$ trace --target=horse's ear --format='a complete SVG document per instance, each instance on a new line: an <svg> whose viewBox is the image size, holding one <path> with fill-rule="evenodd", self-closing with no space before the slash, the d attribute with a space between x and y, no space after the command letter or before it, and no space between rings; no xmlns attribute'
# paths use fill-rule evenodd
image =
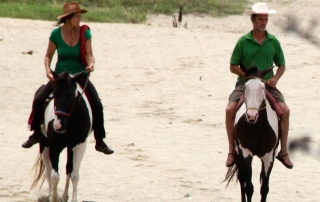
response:
<svg viewBox="0 0 320 202"><path fill-rule="evenodd" d="M85 71L83 72L79 72L81 73L76 74L72 77L72 81L75 82L79 81L86 73Z"/></svg>
<svg viewBox="0 0 320 202"><path fill-rule="evenodd" d="M246 72L246 76L256 76L258 71L258 69L256 65L250 67L246 70L245 74Z"/></svg>
<svg viewBox="0 0 320 202"><path fill-rule="evenodd" d="M51 72L55 80L59 77L59 75L55 73L55 72L50 69Z"/></svg>
<svg viewBox="0 0 320 202"><path fill-rule="evenodd" d="M252 67L246 68L241 62L240 65L240 69L245 73L245 77L251 76L255 76L258 71L258 69L256 65L250 66Z"/></svg>
<svg viewBox="0 0 320 202"><path fill-rule="evenodd" d="M272 71L274 67L270 67L272 68L269 68L265 70L259 71L259 75L257 75L261 78L264 78L265 75Z"/></svg>

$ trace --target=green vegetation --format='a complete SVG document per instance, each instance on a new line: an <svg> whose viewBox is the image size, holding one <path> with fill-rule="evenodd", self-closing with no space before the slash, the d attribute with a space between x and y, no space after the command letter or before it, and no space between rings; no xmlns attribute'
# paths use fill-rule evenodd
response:
<svg viewBox="0 0 320 202"><path fill-rule="evenodd" d="M103 22L124 23L142 23L146 21L147 15L152 14L162 14L171 15L178 12L180 5L183 6L183 14L207 14L216 17L241 14L249 2L246 0L77 0L80 4L81 8L89 10L90 14L83 15L83 21ZM65 1L63 0L0 0L0 17L22 18L27 19L50 20L55 20L57 16L61 14L63 5Z"/></svg>

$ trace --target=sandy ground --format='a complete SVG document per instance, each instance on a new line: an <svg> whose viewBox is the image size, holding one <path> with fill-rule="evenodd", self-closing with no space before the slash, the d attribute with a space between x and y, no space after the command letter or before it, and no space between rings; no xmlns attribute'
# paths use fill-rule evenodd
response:
<svg viewBox="0 0 320 202"><path fill-rule="evenodd" d="M229 59L234 46L238 38L253 28L248 16L242 15L223 18L212 18L204 16L184 16L183 23L187 21L188 29L172 27L172 17L162 16L151 16L145 25L121 24L89 23L93 36L93 48L96 61L96 69L91 78L99 93L104 106L107 135L106 141L116 152L109 157L95 151L93 136L88 137L88 146L81 166L79 188L79 201L139 202L144 201L153 202L168 201L227 202L240 200L240 189L238 185L225 188L223 181L226 171L227 141L224 122L225 111L228 95L237 77L229 72ZM53 21L40 21L0 18L0 97L0 201L9 202L37 201L38 195L44 194L47 188L46 183L40 192L28 190L33 178L27 175L32 167L39 151L37 145L27 150L20 147L30 133L26 127L34 92L46 79L43 62L50 32L54 28ZM277 10L279 14L270 17L268 30L277 36L281 43L286 57L287 69L278 86L285 96L287 103L291 110L291 116L289 141L307 134L312 137L312 146L319 147L320 139L319 55L320 51L315 45L293 33L286 33L280 28L286 25L285 14L290 13L296 15L303 30L310 30L307 26L311 19L316 19L320 2L311 0L283 1L268 1L269 7ZM295 165L294 170L288 170L276 161L271 177L268 201L288 202L318 202L320 197L319 185L320 163L319 157L293 152L291 158ZM260 201L259 184L260 162L256 157L253 164L254 201ZM61 179L58 191L63 191L65 176L65 151L61 154L60 167ZM311 33L317 39L320 30L315 26ZM29 55L21 52L33 50L35 54Z"/></svg>

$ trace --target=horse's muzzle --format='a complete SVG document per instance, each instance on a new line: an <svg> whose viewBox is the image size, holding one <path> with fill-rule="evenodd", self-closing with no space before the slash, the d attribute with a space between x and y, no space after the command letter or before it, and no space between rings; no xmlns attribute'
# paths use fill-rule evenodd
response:
<svg viewBox="0 0 320 202"><path fill-rule="evenodd" d="M252 123L252 124L256 123L257 120L259 115L258 110L254 110L250 109L251 110L247 110L246 115L246 116L248 123Z"/></svg>
<svg viewBox="0 0 320 202"><path fill-rule="evenodd" d="M53 127L55 131L55 132L60 133L64 133L66 132L67 124L67 120L64 120L65 118L60 119L56 118L53 123Z"/></svg>

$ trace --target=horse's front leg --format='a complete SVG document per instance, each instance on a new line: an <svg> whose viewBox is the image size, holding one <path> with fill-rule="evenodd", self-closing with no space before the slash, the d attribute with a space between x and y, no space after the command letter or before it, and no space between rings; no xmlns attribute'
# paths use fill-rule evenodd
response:
<svg viewBox="0 0 320 202"><path fill-rule="evenodd" d="M69 189L70 177L68 173L66 180L65 188L63 193L61 197L63 200L64 201L68 201L69 197L68 192Z"/></svg>
<svg viewBox="0 0 320 202"><path fill-rule="evenodd" d="M71 202L78 202L77 198L78 184L80 176L79 175L79 171L82 159L83 159L84 153L86 149L86 142L79 144L75 147L72 150L73 156L72 154L73 169L70 176L73 185L73 189L72 198ZM68 156L68 162L69 160L69 154Z"/></svg>
<svg viewBox="0 0 320 202"><path fill-rule="evenodd" d="M54 170L53 170L51 174L52 189L52 193L50 198L50 202L65 202L59 197L58 193L58 189L59 177L60 179L58 172Z"/></svg>
<svg viewBox="0 0 320 202"><path fill-rule="evenodd" d="M239 173L241 169L241 171L243 175L244 181L244 191L246 195L247 201L247 202L251 202L253 193L254 192L254 188L252 182L252 161L253 157L251 155L247 155L245 158L241 156L241 158L244 158L240 166Z"/></svg>
<svg viewBox="0 0 320 202"><path fill-rule="evenodd" d="M49 149L49 154L52 167L51 176L52 189L52 193L50 198L50 202L60 202L63 200L59 197L58 192L58 185L60 178L58 171L59 157L59 155L61 151L58 151L51 147Z"/></svg>
<svg viewBox="0 0 320 202"><path fill-rule="evenodd" d="M266 202L267 195L269 191L269 180L271 172L273 167L274 161L273 152L269 152L271 153L267 153L261 160L262 160L262 166L260 176L261 189L260 190L261 198L261 202Z"/></svg>
<svg viewBox="0 0 320 202"><path fill-rule="evenodd" d="M241 194L241 202L246 202L246 198L245 187L245 181L244 174L242 169L238 167L238 179L240 184Z"/></svg>

